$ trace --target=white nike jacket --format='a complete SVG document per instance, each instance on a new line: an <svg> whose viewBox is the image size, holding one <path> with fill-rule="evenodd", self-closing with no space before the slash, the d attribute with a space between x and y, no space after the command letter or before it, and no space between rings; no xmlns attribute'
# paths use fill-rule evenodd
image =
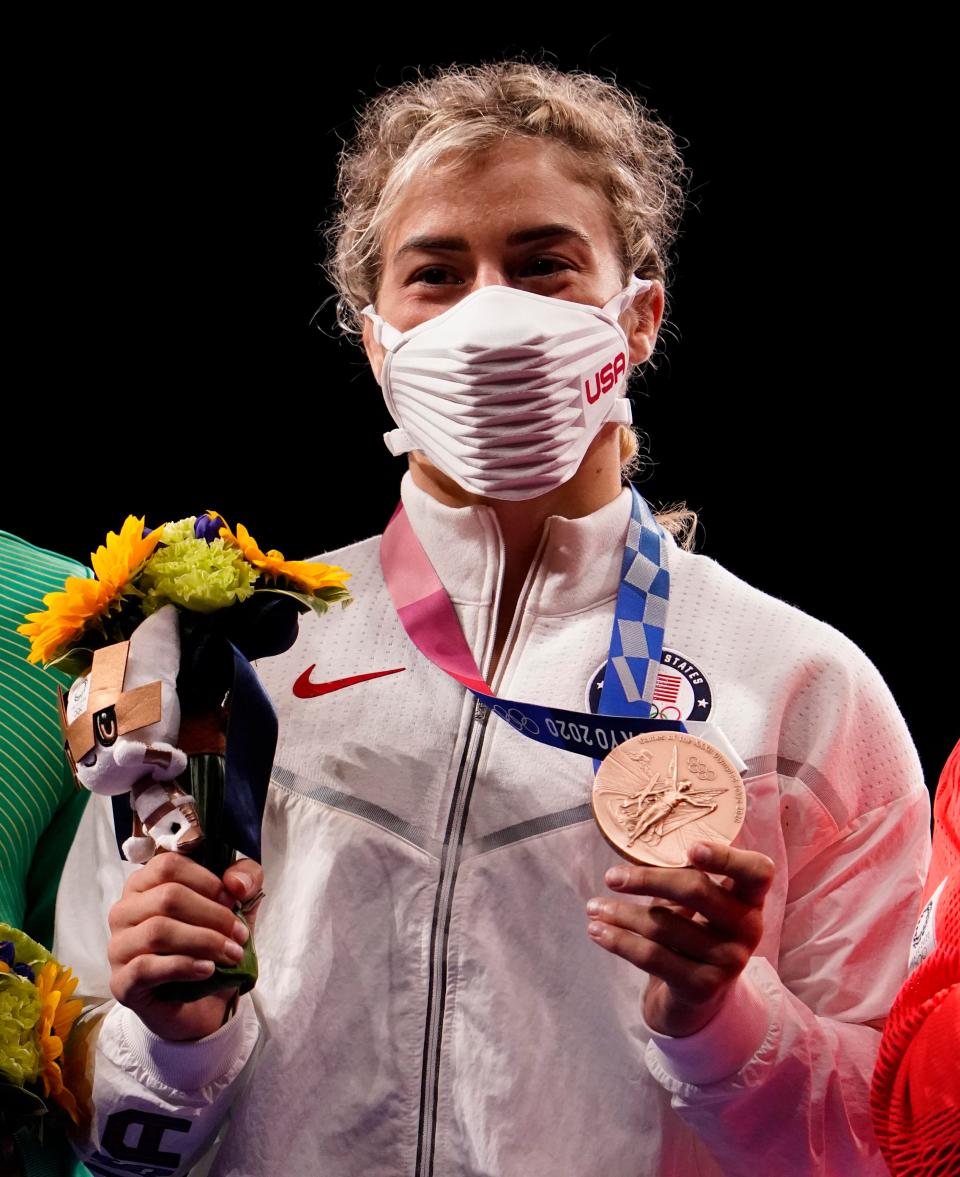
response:
<svg viewBox="0 0 960 1177"><path fill-rule="evenodd" d="M737 845L765 852L777 863L762 943L713 1022L685 1040L651 1034L641 1015L645 974L589 941L585 905L617 859L591 820L591 759L539 745L475 707L472 697L414 649L393 612L374 538L321 557L351 570L355 605L321 619L308 615L292 650L257 666L278 710L281 730L262 837L266 896L258 917L259 984L223 1029L196 1043L170 1043L153 1036L127 1008L109 1004L88 1056L94 1120L78 1152L95 1174L186 1174L205 1152L233 1106L210 1172L217 1175L360 1177L684 1177L884 1174L871 1130L868 1093L882 1019L902 981L928 853L929 805L914 747L886 686L864 655L834 629L743 583L712 560L670 546L671 591L660 697L717 724L746 763L747 819ZM503 695L581 711L606 659L630 501L629 491L586 519L550 518L528 577L493 687ZM414 487L408 474L401 489L410 520L449 593L481 670L489 664L503 564L503 543L491 509L445 507ZM107 915L132 867L119 860L108 799L94 796L64 870L57 910L57 955L80 972L83 990L108 996Z"/></svg>

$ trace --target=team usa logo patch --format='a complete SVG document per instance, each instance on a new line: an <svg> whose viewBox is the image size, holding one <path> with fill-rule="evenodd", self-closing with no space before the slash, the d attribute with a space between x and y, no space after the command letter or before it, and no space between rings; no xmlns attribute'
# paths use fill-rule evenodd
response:
<svg viewBox="0 0 960 1177"><path fill-rule="evenodd" d="M653 695L651 718L674 721L705 721L712 710L712 693L705 675L695 664L681 654L664 649ZM597 714L607 664L604 662L592 677L588 687L586 704L590 713Z"/></svg>

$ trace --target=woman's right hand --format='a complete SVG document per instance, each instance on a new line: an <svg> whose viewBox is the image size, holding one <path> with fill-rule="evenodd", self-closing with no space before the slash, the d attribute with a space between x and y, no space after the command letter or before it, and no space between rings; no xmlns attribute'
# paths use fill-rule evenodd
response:
<svg viewBox="0 0 960 1177"><path fill-rule="evenodd" d="M181 854L166 852L157 855L128 878L121 897L110 910L108 957L112 968L110 986L115 999L135 1012L149 1029L164 1039L181 1041L202 1038L220 1028L236 989L224 989L190 1003L162 1001L154 998L154 988L167 982L197 980L211 975L215 963L234 964L242 957L248 931L233 912L233 906L260 893L264 872L259 864L246 857L229 866L222 879ZM255 911L246 916L252 929Z"/></svg>

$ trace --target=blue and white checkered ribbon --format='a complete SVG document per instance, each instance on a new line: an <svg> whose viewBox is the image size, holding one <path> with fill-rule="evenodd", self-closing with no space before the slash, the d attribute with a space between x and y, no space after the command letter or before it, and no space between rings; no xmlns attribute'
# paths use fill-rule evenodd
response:
<svg viewBox="0 0 960 1177"><path fill-rule="evenodd" d="M662 656L669 598L670 581L667 560L668 539L654 518L650 507L632 486L633 503L625 546L608 661L599 704L599 713L608 715L631 714L637 717L650 716L652 697Z"/></svg>
<svg viewBox="0 0 960 1177"><path fill-rule="evenodd" d="M597 714L550 707L495 696L477 668L446 593L400 507L384 532L380 561L400 619L409 637L425 656L459 680L489 710L520 733L545 744L598 759L632 736L654 731L686 731L684 723L650 718L653 691L663 648L669 595L668 540L639 493L631 486L632 504L611 638L610 654Z"/></svg>

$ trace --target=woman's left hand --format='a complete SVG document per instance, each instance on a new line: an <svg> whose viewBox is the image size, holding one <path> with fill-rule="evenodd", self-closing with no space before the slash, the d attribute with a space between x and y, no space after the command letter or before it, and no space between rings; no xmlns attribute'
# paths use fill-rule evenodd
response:
<svg viewBox="0 0 960 1177"><path fill-rule="evenodd" d="M606 885L622 894L649 896L666 902L639 904L628 899L594 898L587 903L588 933L598 945L651 974L644 1005L644 1018L653 1031L680 1038L698 1032L717 1013L731 985L745 967L762 936L762 907L774 875L774 863L762 853L734 849L722 843L705 843L692 847L690 867L617 866L606 873ZM715 882L709 874L723 876L722 882Z"/></svg>

